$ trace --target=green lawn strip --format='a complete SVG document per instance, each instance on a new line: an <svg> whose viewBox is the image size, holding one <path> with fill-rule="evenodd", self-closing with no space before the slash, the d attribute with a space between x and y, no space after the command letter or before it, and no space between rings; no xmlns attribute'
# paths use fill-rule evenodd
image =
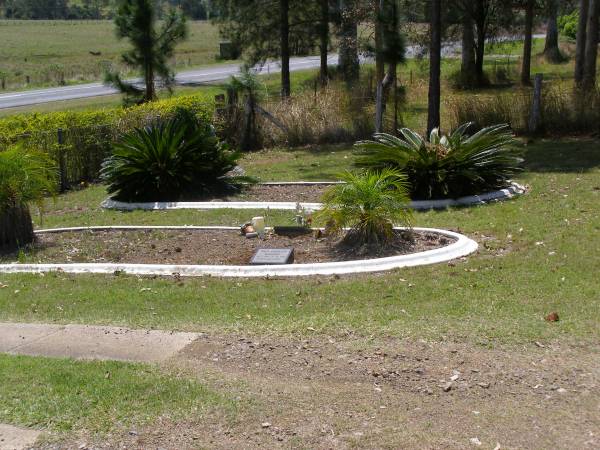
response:
<svg viewBox="0 0 600 450"><path fill-rule="evenodd" d="M267 215L270 225L289 225L293 219L294 211L236 210L212 210L142 211L124 212L109 210L103 210L100 206L101 202L108 197L105 187L101 185L93 185L84 189L71 191L46 202L45 212L42 216L34 215L34 221L37 228L46 228L101 225L213 225L236 226L257 215ZM343 146L318 146L289 150L280 149L251 153L245 156L241 163L248 174L257 177L262 181L320 181L335 180L338 173L344 170L352 168L353 152L349 145Z"/></svg>
<svg viewBox="0 0 600 450"><path fill-rule="evenodd" d="M215 408L223 408L227 414L235 414L234 402L207 388L194 380L174 371L165 372L154 366L139 364L108 361L81 361L23 356L0 355L0 422L55 432L86 431L92 433L105 433L118 428L142 426L162 416L175 420L180 419L192 420L201 418Z"/></svg>
<svg viewBox="0 0 600 450"><path fill-rule="evenodd" d="M332 279L328 277L279 280L186 279L182 285L169 279L104 276L44 275L0 275L0 281L9 287L0 290L0 319L26 322L93 323L193 330L238 330L246 332L311 333L309 326L321 333L355 332L364 335L393 335L441 339L445 337L478 342L517 342L560 338L595 339L599 336L600 304L598 274L600 268L597 239L600 223L597 212L600 195L598 142L591 140L571 140L560 143L541 141L528 147L528 170L520 180L531 185L531 192L516 200L478 207L416 213L415 225L458 230L480 241L480 251L463 262L400 270L381 274ZM183 210L157 213L140 213L140 217L169 217L171 222L181 221ZM558 323L544 322L544 316L556 310L562 318ZM218 211L233 222L239 219L227 211ZM194 211L198 220L217 217ZM240 218L251 216L243 210Z"/></svg>

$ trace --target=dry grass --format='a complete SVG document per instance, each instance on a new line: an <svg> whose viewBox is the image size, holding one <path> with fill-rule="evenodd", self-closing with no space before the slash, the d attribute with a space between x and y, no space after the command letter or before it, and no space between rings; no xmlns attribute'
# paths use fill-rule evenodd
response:
<svg viewBox="0 0 600 450"><path fill-rule="evenodd" d="M282 123L284 130L265 117L261 117L261 127L263 135L263 142L268 145L289 145L293 146L318 143L334 143L351 141L369 135L372 131L372 120L370 110L370 102L364 98L351 98L343 88L337 87L329 87L316 92L306 91L293 97L286 101L270 103L264 107Z"/></svg>
<svg viewBox="0 0 600 450"><path fill-rule="evenodd" d="M529 133L528 119L531 113L532 97L531 91L523 90L522 91L496 95L475 95L451 97L445 104L450 122L452 126L471 121L482 127L499 123L509 123L514 131L520 134L525 134ZM542 132L552 135L568 135L582 133L596 133L600 131L600 91L595 91L584 93L575 91L571 88L558 84L545 88L542 99Z"/></svg>

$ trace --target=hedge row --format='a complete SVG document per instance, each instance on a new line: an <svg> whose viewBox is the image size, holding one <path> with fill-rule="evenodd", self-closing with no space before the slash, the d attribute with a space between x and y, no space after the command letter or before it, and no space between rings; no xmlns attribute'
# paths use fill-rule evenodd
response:
<svg viewBox="0 0 600 450"><path fill-rule="evenodd" d="M109 153L112 144L123 134L137 127L141 127L157 119L170 117L178 110L184 109L197 115L200 120L211 122L214 110L214 102L206 96L193 95L189 96L176 97L127 108L118 108L81 112L63 112L22 114L0 119L0 151L13 145L18 145L46 152L55 160L61 171L61 180L63 187L83 181L92 181L97 178L101 163Z"/></svg>

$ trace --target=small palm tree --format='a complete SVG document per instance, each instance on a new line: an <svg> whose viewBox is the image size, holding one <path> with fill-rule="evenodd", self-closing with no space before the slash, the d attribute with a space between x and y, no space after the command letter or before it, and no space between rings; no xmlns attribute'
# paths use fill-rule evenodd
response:
<svg viewBox="0 0 600 450"><path fill-rule="evenodd" d="M342 243L350 247L358 248L366 245L371 247L380 248L392 242L394 235L393 228L395 224L399 225L410 226L412 215L411 211L408 207L409 202L408 187L405 176L399 171L391 169L384 169L380 171L368 171L359 173L347 172L341 175L340 179L345 182L329 189L323 196L323 209L316 214L325 219L329 231L340 232L348 228L342 239Z"/></svg>
<svg viewBox="0 0 600 450"><path fill-rule="evenodd" d="M29 209L29 202L37 203L41 211L44 197L57 191L57 172L53 163L47 155L39 152L26 152L16 147L0 152L0 250L10 250L31 243L34 239L33 226Z"/></svg>

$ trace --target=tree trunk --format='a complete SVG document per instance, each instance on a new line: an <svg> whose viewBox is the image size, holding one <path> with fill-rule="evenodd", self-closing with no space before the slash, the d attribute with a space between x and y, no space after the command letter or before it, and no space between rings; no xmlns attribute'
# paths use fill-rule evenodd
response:
<svg viewBox="0 0 600 450"><path fill-rule="evenodd" d="M477 0L474 7L475 13L476 41L476 47L475 52L476 59L475 63L477 82L478 85L483 85L485 80L484 69L483 71L484 63L485 48L487 33L487 20L485 10L484 0Z"/></svg>
<svg viewBox="0 0 600 450"><path fill-rule="evenodd" d="M531 85L531 65L532 43L533 24L534 12L534 0L527 0L526 8L524 41L523 58L521 69L521 84L526 85Z"/></svg>
<svg viewBox="0 0 600 450"><path fill-rule="evenodd" d="M145 90L144 101L149 102L155 100L156 94L155 96L154 76L153 67L151 62L147 60L145 64L145 69L144 73L145 81Z"/></svg>
<svg viewBox="0 0 600 450"><path fill-rule="evenodd" d="M463 88L474 88L477 84L477 74L475 54L473 23L472 19L469 13L465 12L463 13L462 34L462 44L461 67L461 83Z"/></svg>
<svg viewBox="0 0 600 450"><path fill-rule="evenodd" d="M582 87L586 90L592 90L596 88L596 72L598 45L598 39L600 7L600 0L590 0L587 25L586 34L585 59L583 73Z"/></svg>
<svg viewBox="0 0 600 450"><path fill-rule="evenodd" d="M384 107L383 94L383 81L385 74L385 64L383 52L383 48L384 42L382 17L384 6L384 0L378 0L375 4L375 44L376 52L375 57L376 61L376 96L375 119L375 133L381 133L383 129L383 111Z"/></svg>
<svg viewBox="0 0 600 450"><path fill-rule="evenodd" d="M547 61L551 63L559 63L564 60L559 48L559 36L557 20L558 12L558 7L557 0L549 0L548 7L548 13L546 37L545 42L544 55Z"/></svg>
<svg viewBox="0 0 600 450"><path fill-rule="evenodd" d="M441 52L441 0L431 0L430 38L430 69L429 80L428 103L428 117L427 132L428 136L434 128L439 128L440 124L440 99Z"/></svg>
<svg viewBox="0 0 600 450"><path fill-rule="evenodd" d="M289 42L289 0L280 0L280 35L281 57L281 94L284 98L289 97L291 91L290 76L289 61L290 57Z"/></svg>
<svg viewBox="0 0 600 450"><path fill-rule="evenodd" d="M10 207L0 212L0 251L12 251L19 247L32 243L34 240L34 235L32 222L29 210L26 206L20 206Z"/></svg>
<svg viewBox="0 0 600 450"><path fill-rule="evenodd" d="M353 13L353 6L351 0L340 0L340 7L341 18L340 31L339 54L339 69L345 82L351 83L357 80L359 76L358 42L358 28L356 20Z"/></svg>
<svg viewBox="0 0 600 450"><path fill-rule="evenodd" d="M328 55L329 33L329 0L321 0L321 13L320 36L320 81L322 86L325 86L328 82Z"/></svg>
<svg viewBox="0 0 600 450"><path fill-rule="evenodd" d="M578 86L582 83L583 79L585 60L585 55L587 28L589 5L589 0L580 0L578 26L576 40L576 56L574 76L576 85Z"/></svg>

